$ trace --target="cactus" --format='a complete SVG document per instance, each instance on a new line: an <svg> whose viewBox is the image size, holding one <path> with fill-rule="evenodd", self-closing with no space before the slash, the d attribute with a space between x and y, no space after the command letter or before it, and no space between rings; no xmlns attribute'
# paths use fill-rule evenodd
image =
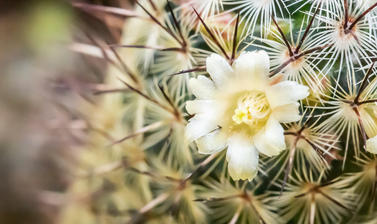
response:
<svg viewBox="0 0 377 224"><path fill-rule="evenodd" d="M377 211L376 202L377 161L376 157L377 115L377 78L374 64L377 53L377 2L362 0L313 0L309 1L279 0L179 0L175 1L155 0L140 0L130 9L80 3L73 4L78 10L97 11L126 17L120 43L93 44L93 48L100 50L100 57L109 64L104 84L110 88L98 95L94 104L83 103L79 109L89 123L88 140L80 151L74 171L75 177L66 193L66 199L59 218L61 224L131 223L372 223Z"/></svg>

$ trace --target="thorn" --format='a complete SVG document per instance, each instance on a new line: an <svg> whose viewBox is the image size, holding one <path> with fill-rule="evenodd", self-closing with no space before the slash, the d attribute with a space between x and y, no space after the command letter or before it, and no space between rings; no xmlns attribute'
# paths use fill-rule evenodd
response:
<svg viewBox="0 0 377 224"><path fill-rule="evenodd" d="M72 3L73 8L74 7L88 11L97 11L99 12L112 14L120 16L129 17L139 17L139 15L135 14L137 13L133 11L120 8L104 6L99 5L95 5L84 3L74 2L76 3Z"/></svg>
<svg viewBox="0 0 377 224"><path fill-rule="evenodd" d="M197 9L193 8L194 11L197 16L212 39L215 43L220 49L224 56L229 60L230 60L229 56L228 55L215 36L203 20L199 14L196 10Z"/></svg>
<svg viewBox="0 0 377 224"><path fill-rule="evenodd" d="M179 117L180 113L176 107L176 105L174 103L165 91L164 87L160 84L158 86L163 95L163 96L167 102L168 102L173 109L176 117L178 120L180 116Z"/></svg>
<svg viewBox="0 0 377 224"><path fill-rule="evenodd" d="M358 105L359 105L359 100L361 95L367 86L367 82L369 78L373 71L374 65L375 67L375 62L373 62L371 66L368 70L363 80L357 95L354 101L355 104Z"/></svg>
<svg viewBox="0 0 377 224"><path fill-rule="evenodd" d="M232 53L231 60L231 64L232 64L235 58L236 51L237 45L237 36L238 32L239 20L240 14L238 13L236 21L234 33L233 40Z"/></svg>
<svg viewBox="0 0 377 224"><path fill-rule="evenodd" d="M183 46L181 47L186 47L187 45L187 44L184 37L183 36L180 25L176 17L175 16L174 12L170 4L169 0L167 0L167 5L170 12L172 16L172 18L176 28L177 28L179 34L182 40L182 44Z"/></svg>
<svg viewBox="0 0 377 224"><path fill-rule="evenodd" d="M290 57L293 57L294 56L294 52L293 54L292 49L288 41L280 27L276 21L273 15L271 15L272 20L277 28L285 44L288 49Z"/></svg>
<svg viewBox="0 0 377 224"><path fill-rule="evenodd" d="M363 138L363 147L366 151L366 147L368 136L365 130L365 128L362 120L361 117L360 113L357 107L353 107L353 109L357 116L360 130L361 133Z"/></svg>
<svg viewBox="0 0 377 224"><path fill-rule="evenodd" d="M148 0L154 11L157 12L157 8L153 1L154 0Z"/></svg>
<svg viewBox="0 0 377 224"><path fill-rule="evenodd" d="M289 174L291 173L293 167L293 163L295 154L297 148L297 144L300 138L300 134L298 135L297 135L293 145L290 151L289 157L289 161L285 171L284 179L280 192L280 196L281 196L288 181Z"/></svg>
<svg viewBox="0 0 377 224"><path fill-rule="evenodd" d="M136 1L136 4L140 7L141 7L144 12L147 13L150 18L158 25L164 30L180 44L183 45L183 43L181 43L181 42L173 32L159 22L157 18L150 13L146 8L139 3L139 1Z"/></svg>
<svg viewBox="0 0 377 224"><path fill-rule="evenodd" d="M112 142L112 143L107 146L110 147L123 142L127 140L138 136L145 133L146 132L159 128L163 123L162 121L158 122L157 122L144 127L136 131L135 132L120 139Z"/></svg>
<svg viewBox="0 0 377 224"><path fill-rule="evenodd" d="M206 67L205 66L201 66L199 67L187 70L183 70L179 72L171 74L170 76L173 76L183 74L194 72L201 71L206 71Z"/></svg>
<svg viewBox="0 0 377 224"><path fill-rule="evenodd" d="M131 71L124 61L122 59L116 50L112 47L110 47L110 49L117 59L120 64L122 69L132 80L133 82L134 80L135 84L139 84L139 81L136 75L132 72Z"/></svg>
<svg viewBox="0 0 377 224"><path fill-rule="evenodd" d="M130 90L136 93L152 103L153 103L163 109L175 115L174 111L170 110L172 109L161 104L157 101L149 96L145 94L139 90L132 86L126 82L119 78L118 79L118 80L128 87Z"/></svg>
<svg viewBox="0 0 377 224"><path fill-rule="evenodd" d="M377 6L377 3L374 4L360 15L360 16L356 18L354 22L348 27L348 30L352 30L353 27L364 17Z"/></svg>
<svg viewBox="0 0 377 224"><path fill-rule="evenodd" d="M344 26L344 30L348 30L348 21L349 19L348 10L349 12L348 7L348 0L344 0L344 9L345 17Z"/></svg>
<svg viewBox="0 0 377 224"><path fill-rule="evenodd" d="M108 46L115 48L131 48L144 49L148 49L160 51L181 51L184 49L180 48L164 48L151 46L141 45L125 45L113 44Z"/></svg>
<svg viewBox="0 0 377 224"><path fill-rule="evenodd" d="M316 16L319 12L320 8L322 4L322 2L319 4L318 4L317 8L308 25L306 29L302 38L301 39L299 44L295 50L294 54L298 54L299 51L303 44L309 33L309 31L311 27L314 22L314 20Z"/></svg>

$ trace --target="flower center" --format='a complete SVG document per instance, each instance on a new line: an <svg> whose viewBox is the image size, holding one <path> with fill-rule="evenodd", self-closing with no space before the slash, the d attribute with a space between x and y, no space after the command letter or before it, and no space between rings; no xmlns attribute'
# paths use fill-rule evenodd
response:
<svg viewBox="0 0 377 224"><path fill-rule="evenodd" d="M258 125L258 123L265 121L270 113L271 109L266 96L265 93L258 91L253 91L244 95L239 98L237 103L237 107L234 111L234 115L232 116L232 120L237 124L241 124L243 123L252 126Z"/></svg>

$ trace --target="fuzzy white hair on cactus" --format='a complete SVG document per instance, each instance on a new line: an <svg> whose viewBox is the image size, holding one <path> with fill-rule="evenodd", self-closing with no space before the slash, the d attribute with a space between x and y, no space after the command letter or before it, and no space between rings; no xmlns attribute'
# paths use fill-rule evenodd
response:
<svg viewBox="0 0 377 224"><path fill-rule="evenodd" d="M377 136L374 137L369 139L366 144L366 150L371 153L376 154L377 154Z"/></svg>
<svg viewBox="0 0 377 224"><path fill-rule="evenodd" d="M269 156L276 156L286 148L283 128L280 123L294 122L300 119L298 101L306 98L309 94L308 87L301 85L296 82L284 80L280 78L269 78L270 62L268 55L265 51L256 51L252 52L244 52L230 65L226 59L216 54L212 54L206 61L206 67L211 79L201 76L190 80L189 86L197 99L187 102L186 108L189 113L195 115L189 122L186 128L186 133L189 140L195 141L201 154L212 154L227 148L227 157L229 174L234 180L245 179L252 180L257 174L259 153Z"/></svg>

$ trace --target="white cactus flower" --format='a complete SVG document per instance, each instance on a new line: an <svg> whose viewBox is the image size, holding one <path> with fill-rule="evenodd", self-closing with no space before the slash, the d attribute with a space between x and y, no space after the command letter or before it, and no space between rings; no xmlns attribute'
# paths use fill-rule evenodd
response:
<svg viewBox="0 0 377 224"><path fill-rule="evenodd" d="M269 70L270 64L268 54L264 51L244 52L230 65L224 57L214 54L207 58L206 66L211 79L204 76L191 79L189 85L197 100L187 102L186 108L189 113L195 115L189 122L186 128L187 136L190 141L196 141L200 154L212 154L222 150L227 147L227 157L229 174L234 180L245 179L252 180L257 174L259 153L269 156L277 155L286 148L283 128L280 123L299 121L300 118L297 101L305 98L309 95L308 88L295 82L269 78Z"/></svg>
<svg viewBox="0 0 377 224"><path fill-rule="evenodd" d="M376 136L372 138L371 138L367 141L366 148L367 151L374 154L377 154L377 136Z"/></svg>

